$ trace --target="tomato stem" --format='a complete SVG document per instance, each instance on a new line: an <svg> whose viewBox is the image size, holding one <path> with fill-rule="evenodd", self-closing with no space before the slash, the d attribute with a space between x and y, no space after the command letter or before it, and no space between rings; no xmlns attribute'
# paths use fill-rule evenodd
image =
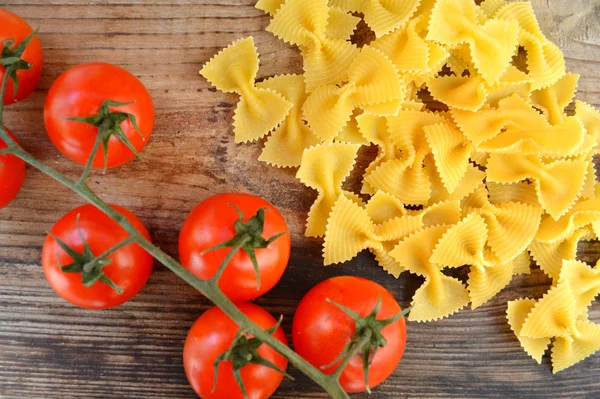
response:
<svg viewBox="0 0 600 399"><path fill-rule="evenodd" d="M144 141L145 138L139 129L135 116L133 114L122 112L114 112L110 110L109 106L118 107L129 105L134 103L134 101L128 102L119 102L111 100L106 100L101 103L99 114L86 117L65 117L64 120L89 124L98 128L98 134L92 150L81 177L80 182L86 181L87 177L101 143L103 147L104 167L104 173L106 172L108 160L108 146L110 138L114 135L116 137L134 153L137 158L142 158L130 140L125 134L121 127L122 122L129 120L135 130Z"/></svg>
<svg viewBox="0 0 600 399"><path fill-rule="evenodd" d="M387 343L387 339L383 336L382 331L386 326L395 322L410 312L412 306L389 318L382 320L378 320L377 316L382 305L382 299L380 296L378 301L369 315L362 317L356 312L349 308L335 302L327 298L327 302L335 306L352 318L355 322L355 332L350 342L334 360L329 364L320 368L326 369L343 359L331 376L337 380L350 360L355 356L362 352L364 380L367 393L371 392L369 384L369 368L373 359L379 348L384 347Z"/></svg>
<svg viewBox="0 0 600 399"><path fill-rule="evenodd" d="M331 378L309 363L286 345L265 331L248 317L219 289L218 284L211 280L202 280L198 278L169 255L156 246L142 235L125 217L116 211L95 194L85 183L81 184L69 178L35 158L16 143L2 125L4 106L0 100L0 137L10 149L9 153L14 155L71 190L115 221L130 235L130 239L149 253L158 261L191 286L199 291L216 305L235 322L243 330L253 335L288 359L290 363L320 386L334 399L350 399L338 381ZM4 98L9 77L6 73L0 86L0 99Z"/></svg>
<svg viewBox="0 0 600 399"><path fill-rule="evenodd" d="M229 348L215 359L214 366L214 379L212 393L216 389L218 376L218 369L221 362L228 361L232 362L233 372L236 382L242 391L244 398L248 398L247 392L241 376L241 369L249 364L254 364L261 365L276 371L293 380L295 379L273 363L265 359L258 354L259 347L263 345L263 341L255 337L251 338L246 337L246 333L243 329L239 329ZM283 319L281 316L277 323L272 327L264 331L272 336L280 326Z"/></svg>
<svg viewBox="0 0 600 399"><path fill-rule="evenodd" d="M235 236L231 239L203 251L201 255L205 254L212 251L225 248L234 247L221 264L213 279L218 282L225 268L235 254L240 249L247 253L251 260L254 268L257 282L257 290L260 290L261 281L259 267L255 250L267 248L273 242L288 232L279 233L267 239L263 239L263 235L265 220L265 208L258 209L257 213L246 222L244 222L245 216L241 210L234 204L229 204L234 208L237 213L239 218L234 222Z"/></svg>
<svg viewBox="0 0 600 399"><path fill-rule="evenodd" d="M26 70L32 68L31 64L21 58L25 50L29 44L35 37L37 35L38 29L36 30L26 37L26 38L13 48L11 48L16 42L12 39L4 40L2 51L0 55L0 65L5 66L5 76L13 80L13 93L14 99L16 102L18 90L18 79L17 70ZM5 92L3 92L1 100L4 103L4 96Z"/></svg>

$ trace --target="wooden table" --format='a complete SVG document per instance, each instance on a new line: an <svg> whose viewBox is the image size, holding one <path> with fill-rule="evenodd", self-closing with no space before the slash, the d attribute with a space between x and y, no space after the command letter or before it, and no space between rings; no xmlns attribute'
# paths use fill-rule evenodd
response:
<svg viewBox="0 0 600 399"><path fill-rule="evenodd" d="M295 304L314 284L334 275L353 274L374 279L389 289L406 306L420 281L405 275L398 281L384 273L366 253L344 266L323 268L320 241L303 238L304 219L316 194L295 180L293 171L272 168L257 161L259 145L234 145L230 124L236 97L216 92L198 74L201 65L232 40L254 34L262 58L260 77L302 70L298 53L264 31L269 20L247 0L3 0L4 6L40 28L46 63L41 85L30 99L10 109L6 122L27 149L50 165L74 176L82 170L60 155L45 135L42 112L46 91L57 76L71 66L97 60L119 64L139 76L151 92L158 113L154 136L143 154L145 158L103 175L95 171L90 182L104 200L130 208L146 223L155 242L176 257L178 232L186 215L197 202L216 192L244 191L264 196L281 209L293 233L293 253L287 272L278 286L256 302L285 317L284 328L289 334ZM27 182L16 202L0 212L0 398L194 398L182 368L182 345L190 325L209 305L203 297L158 264L146 288L133 300L117 309L99 312L77 309L56 296L45 280L40 264L41 246L47 231L65 213L83 201L36 171L29 168ZM447 320L425 324L410 323L406 355L394 375L372 393L372 398L600 398L600 353L553 377L547 358L539 367L520 347L505 321L506 300L524 296L540 297L548 288L548 280L537 269L532 275L518 278L494 300L476 311L465 311ZM600 50L598 2L586 0L534 1L546 31L563 45L570 70L581 75L578 98L596 105L600 104ZM321 390L293 369L296 382L285 381L274 398L325 398ZM600 244L582 248L582 259L594 263L600 254ZM587 30L578 15L569 14L589 10ZM600 320L600 309L592 308L591 319Z"/></svg>

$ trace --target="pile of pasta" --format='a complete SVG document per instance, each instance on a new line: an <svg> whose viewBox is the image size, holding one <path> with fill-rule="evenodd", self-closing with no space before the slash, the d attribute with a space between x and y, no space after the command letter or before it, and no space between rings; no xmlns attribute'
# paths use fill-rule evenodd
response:
<svg viewBox="0 0 600 399"><path fill-rule="evenodd" d="M252 37L237 41L209 60L200 73L220 90L240 94L233 122L236 143L267 139L259 159L277 167L298 167L296 178L319 194L308 215L306 236L324 238L324 264L348 262L363 250L370 250L382 268L397 278L405 271L425 278L414 296L409 320L421 322L443 319L470 304L477 309L506 287L515 275L529 273L531 258L555 282L543 299L519 299L508 303L508 322L522 346L538 363L553 340L552 359L555 372L570 366L600 349L600 326L588 321L587 309L600 291L600 266L592 267L576 260L578 242L600 237L600 187L596 185L593 158L599 149L600 114L588 104L575 100L575 114L564 111L574 98L579 76L566 72L563 54L540 30L530 2L486 0L478 5L471 0L259 0L256 6L272 16L267 30L287 43L298 47L303 57L304 75L279 75L256 83L259 59ZM364 173L360 195L343 189L362 146L377 146L379 153ZM350 40L361 18L374 33L375 39L360 48ZM447 274L447 269L469 267L467 284ZM435 101L423 103L427 91Z"/></svg>

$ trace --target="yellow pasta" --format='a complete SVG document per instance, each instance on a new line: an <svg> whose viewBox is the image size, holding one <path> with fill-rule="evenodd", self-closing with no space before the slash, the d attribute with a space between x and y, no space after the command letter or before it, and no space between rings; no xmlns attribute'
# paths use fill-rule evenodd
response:
<svg viewBox="0 0 600 399"><path fill-rule="evenodd" d="M340 131L334 140L338 142L343 142L364 145L369 145L370 141L365 138L359 128L357 118L359 116L363 113L359 110L355 110L351 118L347 123Z"/></svg>
<svg viewBox="0 0 600 399"><path fill-rule="evenodd" d="M469 214L477 214L482 216L487 228L487 244L500 262L504 263L512 260L526 249L533 239L537 232L541 216L541 209L537 206L528 205L518 202L507 202L495 205L489 201L487 189L481 187L463 201L461 205L464 213Z"/></svg>
<svg viewBox="0 0 600 399"><path fill-rule="evenodd" d="M587 165L586 161L563 159L547 164L542 162L537 156L512 154L491 154L487 166L487 175L488 181L503 183L513 183L528 179L533 180L541 206L551 217L557 219L569 211L574 204L583 187L587 170Z"/></svg>
<svg viewBox="0 0 600 399"><path fill-rule="evenodd" d="M274 166L283 167L296 167L300 166L304 150L321 143L304 122L301 117L301 109L307 96L303 76L297 75L281 75L266 80L257 84L257 88L263 88L272 90L278 93L293 105L284 121L271 135L267 140L259 159Z"/></svg>
<svg viewBox="0 0 600 399"><path fill-rule="evenodd" d="M540 207L537 197L537 193L534 185L526 182L521 182L509 184L494 183L489 180L486 184L488 191L490 202L497 205L508 202L517 202L534 206L535 207Z"/></svg>
<svg viewBox="0 0 600 399"><path fill-rule="evenodd" d="M515 334L524 350L540 365L545 351L549 346L551 341L551 337L539 338L532 338L521 335L522 327L529 314L536 304L535 299L524 298L511 301L508 302L507 315L508 323Z"/></svg>
<svg viewBox="0 0 600 399"><path fill-rule="evenodd" d="M536 235L536 240L543 242L554 242L562 240L570 236L577 230L587 226L592 226L600 223L600 198L591 199L578 201L568 212L559 218L555 219L546 215L542 219L539 229Z"/></svg>
<svg viewBox="0 0 600 399"><path fill-rule="evenodd" d="M318 197L309 211L305 235L309 237L318 237L325 234L327 222L332 208L339 195L343 194L357 202L361 201L356 195L342 190L342 184L352 170L359 147L359 145L343 143L332 143L319 145L306 150L303 155L301 165L296 176L303 184L314 189L318 192Z"/></svg>
<svg viewBox="0 0 600 399"><path fill-rule="evenodd" d="M346 10L363 13L365 21L378 37L382 36L392 31L401 27L415 12L419 4L420 0L407 0L403 1L389 0L330 0L331 4Z"/></svg>
<svg viewBox="0 0 600 399"><path fill-rule="evenodd" d="M465 176L469 165L469 159L474 146L460 131L450 124L445 123L426 126L423 129L426 138L432 151L433 156L442 181L449 193L453 193Z"/></svg>
<svg viewBox="0 0 600 399"><path fill-rule="evenodd" d="M564 121L566 116L564 112L565 108L572 102L576 92L579 75L568 73L551 86L534 91L531 96L534 106L542 111L552 126L560 124Z"/></svg>
<svg viewBox="0 0 600 399"><path fill-rule="evenodd" d="M519 26L518 42L527 52L527 65L530 75L533 79L531 86L533 90L537 90L550 86L560 79L565 73L565 63L563 54L558 47L547 39L541 31L537 22L531 3L527 2L516 2L512 3L508 3L494 14L494 18L509 21L517 21Z"/></svg>
<svg viewBox="0 0 600 399"><path fill-rule="evenodd" d="M377 191L370 199L365 208L369 216L375 225L380 224L392 219L405 216L407 212L400 200L393 196L381 191Z"/></svg>
<svg viewBox="0 0 600 399"><path fill-rule="evenodd" d="M575 337L559 337L554 343L552 351L552 356L553 374L570 367L578 362L583 360L600 349L600 326L585 320L576 322L574 330Z"/></svg>
<svg viewBox="0 0 600 399"><path fill-rule="evenodd" d="M390 254L404 268L410 272L424 277L426 282L416 291L411 304L413 307L407 320L421 322L435 320L446 317L460 310L469 303L469 294L464 284L457 279L444 275L441 270L442 266L431 263L429 259L437 243L448 229L449 226L440 225L421 230L400 242Z"/></svg>
<svg viewBox="0 0 600 399"><path fill-rule="evenodd" d="M568 237L563 240L547 243L533 240L529 247L529 250L533 258L542 271L557 283L563 263L566 260L575 260L577 255L577 246L580 241L590 240L596 238L592 230L588 228L583 228L575 231Z"/></svg>
<svg viewBox="0 0 600 399"><path fill-rule="evenodd" d="M435 99L444 103L451 107L471 111L477 111L485 104L489 91L484 79L481 75L474 75L472 76L442 76L432 79L428 83L428 87L432 95Z"/></svg>
<svg viewBox="0 0 600 399"><path fill-rule="evenodd" d="M576 113L575 117L581 122L586 130L587 135L588 135L593 143L595 143L593 149L597 154L600 149L599 145L600 137L600 113L587 103L577 100L575 101L576 107Z"/></svg>
<svg viewBox="0 0 600 399"><path fill-rule="evenodd" d="M567 281L553 287L538 301L529 314L522 327L521 334L527 337L534 338L568 337L575 326L576 320L576 304L575 297Z"/></svg>
<svg viewBox="0 0 600 399"><path fill-rule="evenodd" d="M479 4L482 11L489 17L493 17L497 12L499 10L505 5L507 4L505 0L485 0Z"/></svg>
<svg viewBox="0 0 600 399"><path fill-rule="evenodd" d="M520 254L512 260L513 266L513 275L530 274L531 272L531 258L528 251L526 250Z"/></svg>
<svg viewBox="0 0 600 399"><path fill-rule="evenodd" d="M405 94L397 73L390 60L380 52L366 45L351 64L348 71L348 82L342 86L331 85L318 87L309 96L304 106L304 116L317 136L327 143L333 140L351 118L353 110L360 108L375 114L395 114L402 104Z"/></svg>
<svg viewBox="0 0 600 399"><path fill-rule="evenodd" d="M584 314L592 303L597 295L600 294L600 270L597 263L594 269L583 262L575 260L564 260L561 269L559 279L559 284L568 282L571 289L575 297L576 315Z"/></svg>
<svg viewBox="0 0 600 399"><path fill-rule="evenodd" d="M330 17L330 8L325 0L288 0L281 6L268 26L267 30L286 42L300 46L304 60L305 79L308 91L312 91L319 86L338 83L344 81L348 76L348 70L358 52L358 48L349 42L328 35L328 21Z"/></svg>
<svg viewBox="0 0 600 399"><path fill-rule="evenodd" d="M259 60L252 36L235 42L212 58L203 68L200 72L211 84L223 92L240 94L240 100L235 111L233 122L235 138L235 142L244 142L256 140L267 134L282 122L293 105L271 89L262 89L255 87L255 80L259 67Z"/></svg>
<svg viewBox="0 0 600 399"><path fill-rule="evenodd" d="M438 0L432 12L427 39L451 46L468 42L474 66L483 77L488 84L492 84L498 80L507 69L516 50L519 30L519 25L516 21L490 20L483 23L483 12L470 0Z"/></svg>
<svg viewBox="0 0 600 399"><path fill-rule="evenodd" d="M435 164L432 157L425 158L425 167L429 170L428 174L431 182L431 194L428 205L431 205L442 201L453 200L461 200L473 192L481 185L486 174L473 165L469 165L465 176L460 182L457 188L450 194L447 190L442 182L438 172L436 171Z"/></svg>

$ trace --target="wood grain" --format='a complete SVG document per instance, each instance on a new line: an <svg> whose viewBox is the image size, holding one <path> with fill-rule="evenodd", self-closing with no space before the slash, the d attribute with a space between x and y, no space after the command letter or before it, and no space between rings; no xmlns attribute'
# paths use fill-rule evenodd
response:
<svg viewBox="0 0 600 399"><path fill-rule="evenodd" d="M280 284L257 303L285 316L284 327L289 334L294 308L304 293L321 280L340 274L354 274L374 279L389 289L405 306L420 282L415 277L396 280L381 271L366 253L344 266L322 268L320 241L303 238L304 219L316 194L295 180L292 171L271 168L257 161L259 145L234 145L230 124L236 97L215 91L197 74L201 64L234 39L254 34L261 56L260 78L302 70L297 52L263 31L269 20L253 6L254 0L5 0L2 5L39 27L45 54L45 71L40 86L31 98L9 110L6 122L28 150L51 165L75 177L81 169L61 157L45 135L42 113L45 94L55 78L67 68L85 62L100 60L119 64L138 75L151 92L157 109L157 123L152 140L143 153L143 159L103 175L96 172L92 175L93 188L107 201L127 207L140 216L152 233L153 240L176 257L178 232L187 213L202 199L217 192L242 191L264 196L282 210L293 234L293 252L289 267ZM209 304L200 295L158 264L146 288L133 300L118 309L99 312L80 310L59 299L45 281L40 264L40 248L47 231L64 213L83 202L79 198L31 168L24 189L12 206L0 211L0 398L194 398L182 369L182 346L189 326ZM540 367L520 348L505 320L506 301L523 296L538 297L546 291L549 282L538 269L530 276L519 277L493 301L475 311L463 311L450 319L428 324L410 323L407 350L398 371L371 395L372 399L396 398L600 398L600 354L592 357L573 368L553 377L546 358ZM571 38L559 35L571 71L581 74L578 98L600 106L600 46L593 35ZM545 28L550 32L570 17L555 10L578 10L572 4L594 3L588 20L593 30L598 24L597 2L534 1ZM324 393L293 369L297 382L284 381L275 398L325 398ZM593 243L581 248L582 259L593 263L600 255L600 246ZM590 312L592 320L600 321L600 310L595 306Z"/></svg>

